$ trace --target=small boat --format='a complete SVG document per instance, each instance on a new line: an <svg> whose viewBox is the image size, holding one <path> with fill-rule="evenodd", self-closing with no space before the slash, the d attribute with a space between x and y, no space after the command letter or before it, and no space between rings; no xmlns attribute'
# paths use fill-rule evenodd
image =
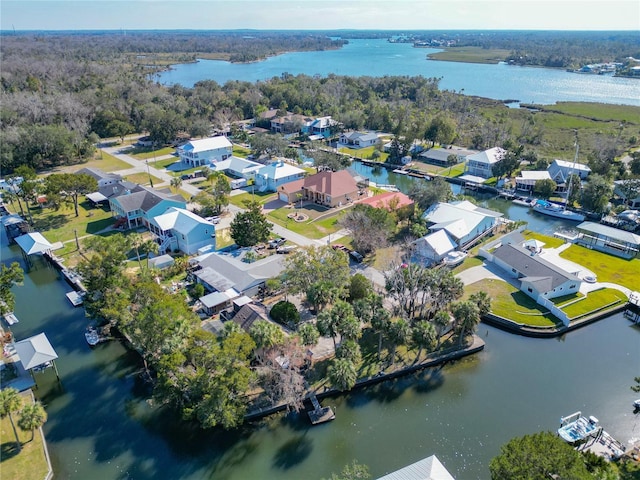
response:
<svg viewBox="0 0 640 480"><path fill-rule="evenodd" d="M458 265L462 263L468 255L466 252L458 251L454 251L448 253L443 260L443 262L446 266L453 267Z"/></svg>
<svg viewBox="0 0 640 480"><path fill-rule="evenodd" d="M15 324L19 322L18 318L16 316L13 312L9 312L4 315L4 319L6 323L10 326Z"/></svg>
<svg viewBox="0 0 640 480"><path fill-rule="evenodd" d="M633 405L635 409L640 409L640 399L638 399L633 402Z"/></svg>
<svg viewBox="0 0 640 480"><path fill-rule="evenodd" d="M536 203L536 199L529 197L528 197L517 196L513 198L512 203L523 206L530 207L534 206Z"/></svg>
<svg viewBox="0 0 640 480"><path fill-rule="evenodd" d="M561 426L557 432L560 437L567 442L572 444L583 440L597 433L600 429L598 419L592 416L587 418L579 411L566 417L561 418Z"/></svg>
<svg viewBox="0 0 640 480"><path fill-rule="evenodd" d="M581 222L585 220L585 216L576 212L571 211L560 205L549 202L542 200L537 200L535 205L533 206L533 210L539 213L567 220L576 221Z"/></svg>
<svg viewBox="0 0 640 480"><path fill-rule="evenodd" d="M106 342L109 338L101 334L96 327L88 326L85 332L85 338L88 344L92 347L98 345L99 343Z"/></svg>

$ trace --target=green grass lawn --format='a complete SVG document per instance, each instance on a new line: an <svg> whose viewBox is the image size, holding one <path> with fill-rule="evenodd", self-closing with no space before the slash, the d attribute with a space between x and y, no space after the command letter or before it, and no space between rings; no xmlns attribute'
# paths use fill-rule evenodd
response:
<svg viewBox="0 0 640 480"><path fill-rule="evenodd" d="M19 480L44 479L48 471L48 467L43 447L42 437L39 431L35 430L33 440L31 440L31 432L24 432L16 426L16 430L22 445L22 449L19 453L16 448L15 437L8 416L0 418L0 434L1 442L0 446L1 456L0 470L2 479ZM32 403L31 396L26 394L22 394L23 404ZM14 423L17 423L18 413L13 413Z"/></svg>
<svg viewBox="0 0 640 480"><path fill-rule="evenodd" d="M543 327L550 327L558 324L559 320L529 297L508 283L500 280L492 279L486 279L464 287L465 291L464 298L466 299L472 294L482 290L488 293L491 299L491 310L494 314L521 324Z"/></svg>
<svg viewBox="0 0 640 480"><path fill-rule="evenodd" d="M154 187L164 182L162 179L156 177L145 172L138 172L140 173L130 174L125 176L124 178L129 181L141 185L150 185L150 177Z"/></svg>
<svg viewBox="0 0 640 480"><path fill-rule="evenodd" d="M111 172L128 169L132 167L130 164L119 159L114 156L102 151L99 151L94 159L82 164L78 165L78 171L82 168L98 168L105 172Z"/></svg>
<svg viewBox="0 0 640 480"><path fill-rule="evenodd" d="M339 152L349 155L358 159L373 160L371 157L376 149L374 145L366 148L358 149L353 149L344 147L339 149ZM384 152L379 152L379 157L374 161L385 162L389 155L388 153Z"/></svg>
<svg viewBox="0 0 640 480"><path fill-rule="evenodd" d="M153 167L159 169L164 169L180 160L176 157L171 157L173 158L169 158L148 163Z"/></svg>
<svg viewBox="0 0 640 480"><path fill-rule="evenodd" d="M464 174L465 164L464 162L458 164L453 166L440 169L437 173L442 176L449 177L451 178L460 176Z"/></svg>
<svg viewBox="0 0 640 480"><path fill-rule="evenodd" d="M308 238L318 239L340 230L340 227L337 223L339 217L344 211L339 212L335 215L325 217L317 221L310 220L306 222L295 222L286 216L293 211L284 207L270 212L267 216L269 220L290 230L299 234L303 235Z"/></svg>
<svg viewBox="0 0 640 480"><path fill-rule="evenodd" d="M631 260L626 260L615 256L589 249L585 247L577 245L572 245L568 248L559 254L561 257L583 266L596 274L599 282L608 282L617 284L635 290L639 289L638 282L640 267L640 259L636 258Z"/></svg>
<svg viewBox="0 0 640 480"><path fill-rule="evenodd" d="M243 147L239 145L234 144L232 149L232 153L233 155L238 157L245 158L251 153L251 150L245 147Z"/></svg>
<svg viewBox="0 0 640 480"><path fill-rule="evenodd" d="M101 208L93 208L89 201L79 203L79 216L76 218L74 209L72 205L64 204L56 211L48 208L42 209L38 207L31 208L31 212L34 220L34 230L42 233L48 241L53 242L62 241L62 242L74 239L74 230L79 237L89 234L94 234L107 227L113 223L113 218L109 210Z"/></svg>
<svg viewBox="0 0 640 480"><path fill-rule="evenodd" d="M473 267L481 265L484 263L484 259L480 257L473 255L469 255L463 262L463 263L457 266L452 269L453 273L456 274Z"/></svg>
<svg viewBox="0 0 640 480"><path fill-rule="evenodd" d="M617 290L608 288L604 288L589 293L583 298L561 308L571 320L596 312L605 308L609 308L617 305L623 302L626 302L627 298L623 293Z"/></svg>
<svg viewBox="0 0 640 480"><path fill-rule="evenodd" d="M242 208L246 208L245 202L255 199L256 200L263 204L267 203L277 198L277 194L273 192L262 192L256 191L253 193L243 193L238 195L234 195L229 197L230 203L234 205Z"/></svg>
<svg viewBox="0 0 640 480"><path fill-rule="evenodd" d="M140 160L153 159L153 158L171 154L174 154L176 150L172 147L166 147L155 150L145 147L134 147L128 154L133 157Z"/></svg>
<svg viewBox="0 0 640 480"><path fill-rule="evenodd" d="M525 230L523 233L524 238L528 240L531 239L539 240L545 244L543 248L557 248L561 246L565 243L562 239L541 234L533 231Z"/></svg>

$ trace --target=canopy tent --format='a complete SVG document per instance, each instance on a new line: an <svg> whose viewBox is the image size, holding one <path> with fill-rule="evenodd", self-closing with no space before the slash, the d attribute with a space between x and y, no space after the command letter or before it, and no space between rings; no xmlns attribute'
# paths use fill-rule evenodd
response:
<svg viewBox="0 0 640 480"><path fill-rule="evenodd" d="M15 239L16 242L21 248L26 255L40 254L52 249L52 244L47 240L44 237L40 232L33 232L20 236Z"/></svg>
<svg viewBox="0 0 640 480"><path fill-rule="evenodd" d="M45 365L49 362L53 362L58 356L49 341L45 333L41 333L15 343L15 349L25 370L30 370L37 367Z"/></svg>
<svg viewBox="0 0 640 480"><path fill-rule="evenodd" d="M108 201L108 198L106 196L99 192L94 192L86 195L86 196L89 200L95 204L97 204L103 202Z"/></svg>

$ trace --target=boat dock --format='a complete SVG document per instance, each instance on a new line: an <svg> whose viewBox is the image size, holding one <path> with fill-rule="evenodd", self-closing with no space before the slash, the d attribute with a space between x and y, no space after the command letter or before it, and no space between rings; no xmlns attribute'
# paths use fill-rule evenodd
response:
<svg viewBox="0 0 640 480"><path fill-rule="evenodd" d="M629 319L636 324L640 326L640 292L635 291L630 293L628 301L627 307L623 313L625 317Z"/></svg>
<svg viewBox="0 0 640 480"><path fill-rule="evenodd" d="M83 304L83 296L77 292L76 291L72 291L65 294L65 295L70 302L75 307L79 306Z"/></svg>
<svg viewBox="0 0 640 480"><path fill-rule="evenodd" d="M335 415L333 411L330 407L322 407L316 397L315 393L310 393L309 398L311 402L314 409L308 412L308 415L312 424L314 425L327 422L335 419Z"/></svg>
<svg viewBox="0 0 640 480"><path fill-rule="evenodd" d="M603 457L609 461L617 459L625 453L626 447L607 432L603 428L599 423L598 419L592 416L587 418L579 411L561 419L561 425L557 432L560 437L568 443L574 446L575 449L582 452L588 451L597 455Z"/></svg>

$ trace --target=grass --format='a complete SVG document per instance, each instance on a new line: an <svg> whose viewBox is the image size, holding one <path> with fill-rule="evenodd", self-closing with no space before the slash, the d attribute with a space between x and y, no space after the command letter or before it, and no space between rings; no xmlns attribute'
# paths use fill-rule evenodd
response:
<svg viewBox="0 0 640 480"><path fill-rule="evenodd" d="M475 256L468 256L463 262L463 263L453 268L452 270L455 275L465 270L478 266L483 265L484 261L481 257Z"/></svg>
<svg viewBox="0 0 640 480"><path fill-rule="evenodd" d="M286 216L293 210L284 208L281 208L270 212L267 216L269 220L290 230L309 238L318 239L338 231L341 227L336 223L344 211L336 212L338 213L324 218L317 221L310 220L306 222L296 222L290 219Z"/></svg>
<svg viewBox="0 0 640 480"><path fill-rule="evenodd" d="M95 158L85 163L78 165L78 171L82 168L98 168L105 172L111 172L133 168L130 164L125 162L106 152L100 151Z"/></svg>
<svg viewBox="0 0 640 480"><path fill-rule="evenodd" d="M251 152L252 151L248 148L237 145L234 144L233 147L232 151L232 155L243 158L246 158Z"/></svg>
<svg viewBox="0 0 640 480"><path fill-rule="evenodd" d="M508 283L500 280L492 279L486 279L466 286L464 297L466 300L470 295L479 291L484 291L491 297L491 310L494 314L517 323L539 327L552 327L559 323L558 319L539 305L530 297Z"/></svg>
<svg viewBox="0 0 640 480"><path fill-rule="evenodd" d="M626 302L627 298L623 293L617 290L609 288L603 288L589 293L580 299L561 308L571 320L620 304L622 302Z"/></svg>
<svg viewBox="0 0 640 480"><path fill-rule="evenodd" d="M134 147L128 154L133 157L140 160L152 159L158 157L175 153L175 148L171 147L166 147L155 150L145 147Z"/></svg>
<svg viewBox="0 0 640 480"><path fill-rule="evenodd" d="M130 174L125 176L124 178L129 181L141 185L150 185L150 178L153 183L154 187L164 182L164 180L156 177L145 172L138 172L140 173Z"/></svg>
<svg viewBox="0 0 640 480"><path fill-rule="evenodd" d="M506 49L490 49L474 46L466 46L462 47L447 47L444 51L430 54L428 56L429 59L434 60L471 63L495 64L505 59L511 52Z"/></svg>
<svg viewBox="0 0 640 480"><path fill-rule="evenodd" d="M275 200L278 196L273 192L261 192L257 191L254 193L243 193L238 195L234 195L229 197L230 203L234 205L242 208L246 208L245 202L250 201L254 199L258 201L264 205L270 201Z"/></svg>
<svg viewBox="0 0 640 480"><path fill-rule="evenodd" d="M524 238L528 240L531 239L539 240L545 244L543 248L557 248L563 245L565 243L562 239L541 234L529 230L525 230L523 233Z"/></svg>
<svg viewBox="0 0 640 480"><path fill-rule="evenodd" d="M85 201L80 203L78 208L79 216L76 218L74 209L72 205L62 204L59 210L55 211L47 208L43 209L36 207L30 209L34 220L34 230L43 233L46 239L52 243L59 241L65 242L74 239L74 230L79 237L89 234L94 234L107 227L113 223L113 218L110 211L102 208L94 208L89 202Z"/></svg>
<svg viewBox="0 0 640 480"><path fill-rule="evenodd" d="M230 237L230 228L223 229L216 229L216 248L217 250L234 244L234 240Z"/></svg>
<svg viewBox="0 0 640 480"><path fill-rule="evenodd" d="M638 125L640 122L640 110L638 107L621 105L612 105L590 102L559 102L554 105L548 105L536 106L540 109L547 112L556 112L568 115L582 117L595 120L620 122L624 121Z"/></svg>
<svg viewBox="0 0 640 480"><path fill-rule="evenodd" d="M376 148L375 146L371 146L365 148L357 149L353 149L344 147L339 149L339 152L346 154L359 159L370 160L375 160L371 158ZM388 153L384 152L379 152L379 157L375 161L381 162L385 162L389 155Z"/></svg>
<svg viewBox="0 0 640 480"><path fill-rule="evenodd" d="M437 172L439 175L451 178L460 176L464 174L465 165L464 161L451 167L447 167L443 168Z"/></svg>
<svg viewBox="0 0 640 480"><path fill-rule="evenodd" d="M3 479L19 480L42 479L46 476L48 469L42 439L40 432L36 430L32 441L29 441L31 437L31 432L24 432L16 426L19 438L22 444L22 449L19 453L16 447L14 434L8 417L3 417L0 421L0 437L3 441L0 445L1 463L1 475ZM31 403L31 396L27 394L22 394L24 404ZM14 422L17 422L18 414L13 414Z"/></svg>
<svg viewBox="0 0 640 480"><path fill-rule="evenodd" d="M179 160L178 158L172 157L174 158L169 158L155 161L150 163L151 166L158 169L164 169L173 164L174 163L178 162Z"/></svg>
<svg viewBox="0 0 640 480"><path fill-rule="evenodd" d="M629 260L623 259L615 256L589 249L585 247L574 244L559 254L561 257L579 264L595 273L599 282L608 282L617 284L633 290L638 290L638 272L640 272L640 259L637 258Z"/></svg>

